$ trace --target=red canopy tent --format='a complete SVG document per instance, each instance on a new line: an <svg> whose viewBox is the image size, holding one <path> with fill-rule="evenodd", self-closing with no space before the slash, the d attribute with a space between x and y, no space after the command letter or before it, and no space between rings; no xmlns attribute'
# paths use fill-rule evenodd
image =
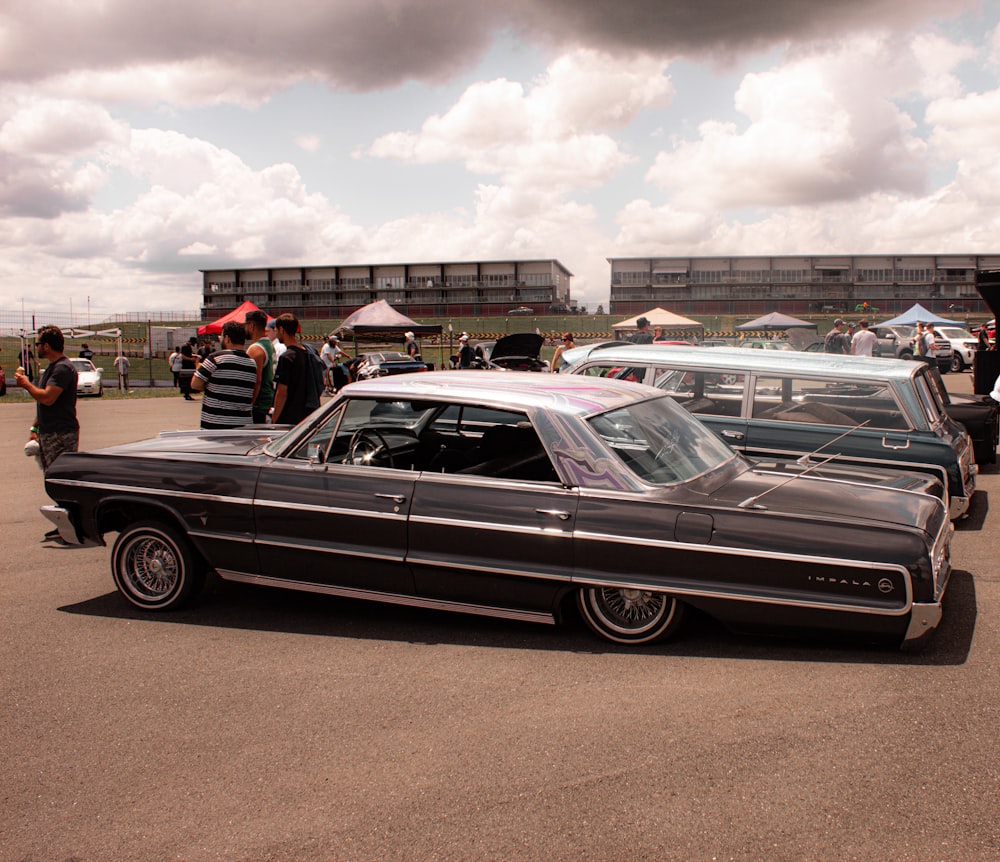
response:
<svg viewBox="0 0 1000 862"><path fill-rule="evenodd" d="M217 319L199 327L197 331L199 335L217 335L221 334L223 327L227 322L234 321L243 323L247 312L261 310L252 301L244 301L242 304L227 314ZM269 314L268 319L273 319Z"/></svg>

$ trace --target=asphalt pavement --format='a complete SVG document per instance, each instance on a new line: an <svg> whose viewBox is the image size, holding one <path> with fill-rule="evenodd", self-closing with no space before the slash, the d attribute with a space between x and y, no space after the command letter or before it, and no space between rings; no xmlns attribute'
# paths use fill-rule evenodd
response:
<svg viewBox="0 0 1000 862"><path fill-rule="evenodd" d="M181 612L153 616L133 610L113 589L106 548L77 549L44 542L42 473L21 452L34 411L27 403L0 405L0 438L6 478L0 537L0 619L3 696L0 700L0 860L23 862L126 860L509 860L995 860L1000 858L1000 582L997 535L1000 522L989 501L1000 489L1000 472L985 469L969 516L958 525L943 624L924 652L912 654L857 643L742 637L695 616L673 643L629 650L594 640L578 622L552 627L380 605L210 581L199 603ZM178 398L81 402L82 446L94 448L197 425L199 406ZM968 374L946 376L950 388L968 390Z"/></svg>

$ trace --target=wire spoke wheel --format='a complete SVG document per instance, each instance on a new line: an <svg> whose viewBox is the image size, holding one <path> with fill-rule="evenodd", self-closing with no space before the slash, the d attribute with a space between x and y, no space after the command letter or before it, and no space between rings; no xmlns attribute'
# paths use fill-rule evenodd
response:
<svg viewBox="0 0 1000 862"><path fill-rule="evenodd" d="M676 631L682 616L682 604L669 594L643 589L608 587L596 587L579 590L578 603L584 619L592 630L601 637L614 642L636 644L652 643L666 639Z"/></svg>
<svg viewBox="0 0 1000 862"><path fill-rule="evenodd" d="M133 604L144 609L167 610L182 606L201 585L203 574L186 542L171 528L159 523L149 522L129 526L119 535L112 552L112 572L118 590Z"/></svg>

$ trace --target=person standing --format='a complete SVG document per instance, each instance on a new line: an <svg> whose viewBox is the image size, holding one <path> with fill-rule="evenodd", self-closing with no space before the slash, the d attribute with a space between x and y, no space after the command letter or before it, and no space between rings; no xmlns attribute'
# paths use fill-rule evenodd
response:
<svg viewBox="0 0 1000 862"><path fill-rule="evenodd" d="M129 388L129 378L130 362L129 358L120 352L113 363L118 373L120 384L120 389L127 392Z"/></svg>
<svg viewBox="0 0 1000 862"><path fill-rule="evenodd" d="M65 344L61 330L53 324L39 328L34 345L39 359L46 359L49 363L38 386L33 385L21 367L15 372L14 381L37 402L35 423L30 430L30 439L38 441L42 466L45 470L62 452L78 452L80 428L76 410L77 392L77 371L64 352ZM58 538L58 529L45 534L46 539Z"/></svg>
<svg viewBox="0 0 1000 862"><path fill-rule="evenodd" d="M859 331L856 333L851 341L851 353L854 355L872 357L877 343L877 337L869 328L869 321L863 318L859 323Z"/></svg>
<svg viewBox="0 0 1000 862"><path fill-rule="evenodd" d="M201 409L200 426L204 429L230 429L252 423L252 408L258 388L257 377L257 365L244 349L246 336L244 323L230 321L224 325L221 339L222 349L213 353L202 361L192 379L192 389L204 392Z"/></svg>
<svg viewBox="0 0 1000 862"><path fill-rule="evenodd" d="M268 415L274 401L274 377L276 362L276 356L273 342L267 334L268 317L262 310L252 310L246 314L244 326L247 338L250 343L247 352L257 368L257 379L258 387L252 410L252 419L254 424L263 424L267 422Z"/></svg>
<svg viewBox="0 0 1000 862"><path fill-rule="evenodd" d="M266 325L267 335L271 340L275 351L275 362L285 351L285 347L278 337L276 325L276 319L269 319Z"/></svg>
<svg viewBox="0 0 1000 862"><path fill-rule="evenodd" d="M575 344L572 333L568 332L564 332L561 337L561 344L556 349L550 367L550 372L556 373L560 370L562 362L562 357L565 351L574 348Z"/></svg>
<svg viewBox="0 0 1000 862"><path fill-rule="evenodd" d="M313 374L310 364L311 360L298 340L299 322L292 314L284 313L275 320L278 337L285 350L278 359L274 378L275 388L273 420L275 424L297 424L319 406L319 392L314 393Z"/></svg>
<svg viewBox="0 0 1000 862"><path fill-rule="evenodd" d="M830 354L841 355L849 353L848 341L846 335L843 331L844 321L838 318L834 322L833 328L827 333L824 339L824 352Z"/></svg>
<svg viewBox="0 0 1000 862"><path fill-rule="evenodd" d="M637 319L637 331L630 336L628 340L632 343L639 344L649 344L653 343L653 336L649 331L650 321L644 316Z"/></svg>
<svg viewBox="0 0 1000 862"><path fill-rule="evenodd" d="M168 358L168 364L173 376L174 384L175 388L179 388L179 376L181 368L181 362L182 356L179 348L175 346L172 352Z"/></svg>
<svg viewBox="0 0 1000 862"><path fill-rule="evenodd" d="M458 353L458 362L457 364L459 369L467 369L471 368L474 355L473 350L469 343L469 339L468 335L463 333L459 339L460 346Z"/></svg>
<svg viewBox="0 0 1000 862"><path fill-rule="evenodd" d="M415 333L411 331L407 331L404 335L405 340L404 349L410 359L420 359L420 350L415 338Z"/></svg>
<svg viewBox="0 0 1000 862"><path fill-rule="evenodd" d="M192 401L196 400L191 395L191 382L197 367L197 358L190 343L185 343L181 348L181 358L179 376L179 388L185 400Z"/></svg>
<svg viewBox="0 0 1000 862"><path fill-rule="evenodd" d="M924 359L925 340L924 339L925 331L923 321L918 321L916 325L916 333L913 339L914 358Z"/></svg>
<svg viewBox="0 0 1000 862"><path fill-rule="evenodd" d="M333 394L348 382L348 376L343 364L349 362L351 358L341 347L337 336L331 335L323 345L320 356L325 366L325 372L328 382L328 394Z"/></svg>
<svg viewBox="0 0 1000 862"><path fill-rule="evenodd" d="M937 348L935 328L935 324L930 322L925 325L925 331L923 337L923 356L926 361L931 364L936 365L937 357Z"/></svg>
<svg viewBox="0 0 1000 862"><path fill-rule="evenodd" d="M79 357L93 361L94 352L85 341L81 346L79 353Z"/></svg>

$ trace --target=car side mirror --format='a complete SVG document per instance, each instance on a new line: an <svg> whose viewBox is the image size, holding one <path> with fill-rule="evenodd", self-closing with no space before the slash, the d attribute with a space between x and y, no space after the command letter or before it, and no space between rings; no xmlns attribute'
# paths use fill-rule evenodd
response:
<svg viewBox="0 0 1000 862"><path fill-rule="evenodd" d="M318 444L310 444L308 448L309 458L309 463L314 466L325 464L325 453L323 448Z"/></svg>

